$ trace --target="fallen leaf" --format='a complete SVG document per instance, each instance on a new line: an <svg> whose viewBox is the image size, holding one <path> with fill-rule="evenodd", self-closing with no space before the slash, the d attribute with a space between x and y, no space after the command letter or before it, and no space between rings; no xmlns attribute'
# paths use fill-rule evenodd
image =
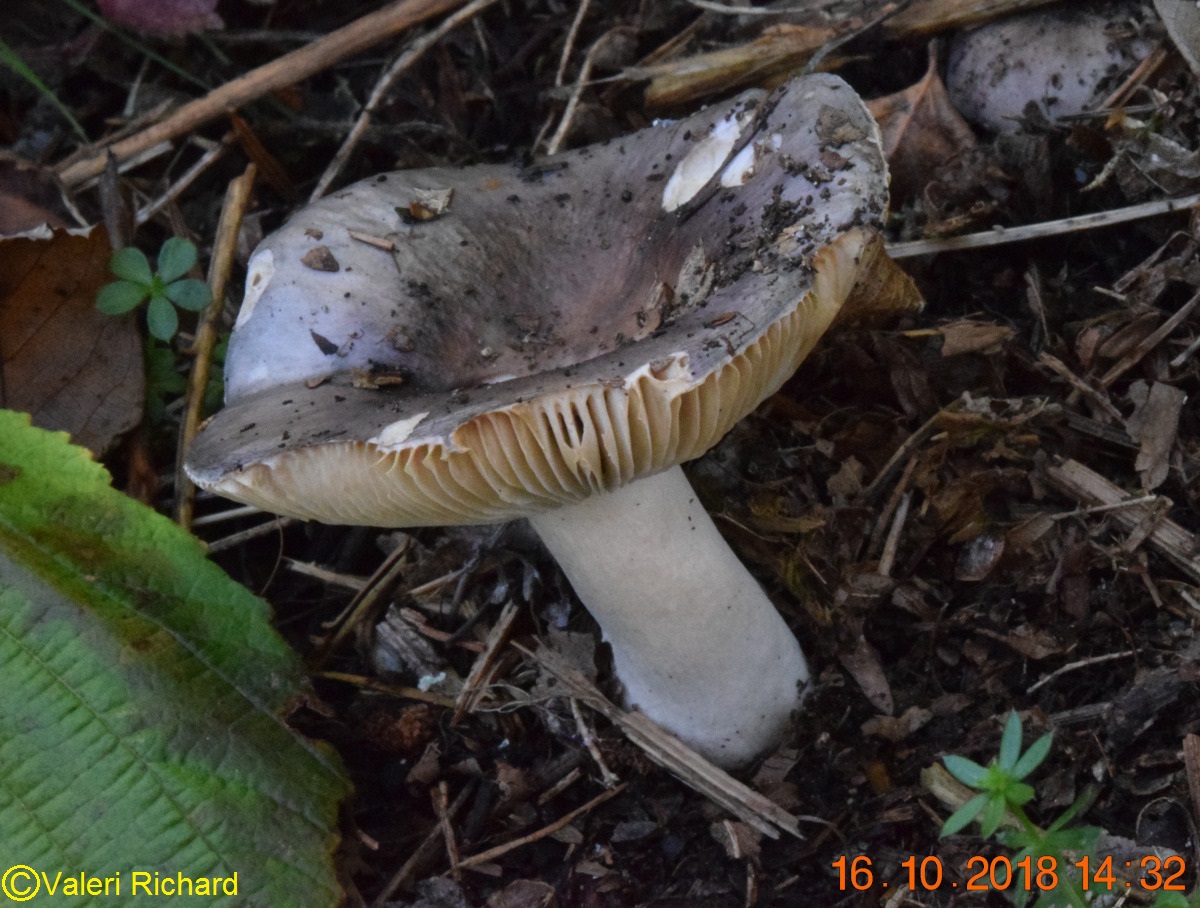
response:
<svg viewBox="0 0 1200 908"><path fill-rule="evenodd" d="M1126 431L1140 446L1134 466L1141 477L1143 489L1151 490L1162 484L1167 477L1169 469L1169 457L1177 436L1180 415L1187 395L1180 389L1158 381L1149 386L1145 381L1137 381L1129 388L1129 395L1136 405L1136 409L1126 421Z"/></svg>
<svg viewBox="0 0 1200 908"><path fill-rule="evenodd" d="M976 140L973 131L953 105L937 71L936 56L931 53L929 68L920 81L906 89L868 102L868 107L880 126L885 153L889 164L893 197L901 199L919 196L934 176L942 171L947 163L975 146Z"/></svg>
<svg viewBox="0 0 1200 908"><path fill-rule="evenodd" d="M138 424L144 408L145 386L141 342L134 317L107 316L95 309L96 292L112 279L106 267L111 251L105 229L97 226L84 236L61 230L45 231L39 237L27 236L0 239L0 366L3 380L0 403L9 408L30 413L38 427L69 432L74 442L102 454L117 437Z"/></svg>
<svg viewBox="0 0 1200 908"><path fill-rule="evenodd" d="M22 161L6 153L0 153L0 236L11 236L46 225L53 227L67 227L67 219L60 193L55 186L51 175L34 165Z"/></svg>
<svg viewBox="0 0 1200 908"><path fill-rule="evenodd" d="M1005 343L1015 336L1015 332L1007 326L991 323L984 323L967 320L961 320L940 328L943 338L941 356L948 357L970 353L999 353Z"/></svg>
<svg viewBox="0 0 1200 908"><path fill-rule="evenodd" d="M1200 9L1193 0L1154 0L1154 5L1173 43L1195 73L1200 76Z"/></svg>

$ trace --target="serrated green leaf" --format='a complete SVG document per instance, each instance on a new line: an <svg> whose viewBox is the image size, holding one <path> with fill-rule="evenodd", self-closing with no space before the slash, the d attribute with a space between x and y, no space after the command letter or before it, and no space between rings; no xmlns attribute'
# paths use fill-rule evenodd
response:
<svg viewBox="0 0 1200 908"><path fill-rule="evenodd" d="M147 323L151 336L163 341L170 341L178 329L178 316L173 305L165 296L156 295L151 298L147 311Z"/></svg>
<svg viewBox="0 0 1200 908"><path fill-rule="evenodd" d="M268 607L207 560L199 543L168 520L110 488L108 473L62 434L33 429L25 415L0 410L0 853L10 862L53 875L121 876L120 895L76 898L68 903L106 906L160 906L163 897L131 890L134 873L194 879L237 876L237 896L196 899L195 904L241 906L336 906L341 895L333 870L337 807L348 786L334 756L290 730L285 719L306 685L298 660L269 625Z"/></svg>
<svg viewBox="0 0 1200 908"><path fill-rule="evenodd" d="M194 266L197 260L197 251L195 246L191 241L181 237L172 237L165 241L159 252L158 261L158 275L163 282L168 284L182 277Z"/></svg>
<svg viewBox="0 0 1200 908"><path fill-rule="evenodd" d="M109 261L109 270L116 276L124 280L143 285L148 288L152 285L154 276L147 258L141 250L135 247L125 247L113 253Z"/></svg>
<svg viewBox="0 0 1200 908"><path fill-rule="evenodd" d="M211 294L208 284L203 281L189 278L177 281L166 286L164 291L166 296L176 305L184 309L192 311L199 311L209 304L211 300Z"/></svg>
<svg viewBox="0 0 1200 908"><path fill-rule="evenodd" d="M108 284L101 288L97 295L96 302L96 307L102 312L109 315L118 315L132 310L142 303L149 295L149 291L144 285L122 280Z"/></svg>

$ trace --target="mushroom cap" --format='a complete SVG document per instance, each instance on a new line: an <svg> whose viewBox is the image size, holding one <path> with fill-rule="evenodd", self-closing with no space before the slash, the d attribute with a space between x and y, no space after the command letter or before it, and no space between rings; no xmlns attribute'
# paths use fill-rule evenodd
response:
<svg viewBox="0 0 1200 908"><path fill-rule="evenodd" d="M325 522L399 527L503 521L574 502L701 455L790 376L834 318L854 282L861 252L877 234L886 208L886 170L876 125L853 91L836 76L816 75L794 80L771 93L749 92L690 117L524 166L495 165L403 171L364 180L303 209L258 247L251 260L245 297L226 358L227 406L202 430L187 457L187 471L200 486L268 510Z"/></svg>
<svg viewBox="0 0 1200 908"><path fill-rule="evenodd" d="M1120 36L1139 12L1138 4L1123 0L1086 4L1065 4L1005 17L956 35L951 44L946 77L946 87L956 108L970 121L997 133L1015 133L1021 129L1027 105L1035 104L1049 123L1077 115L1097 105L1131 68L1151 51L1151 42L1135 35Z"/></svg>

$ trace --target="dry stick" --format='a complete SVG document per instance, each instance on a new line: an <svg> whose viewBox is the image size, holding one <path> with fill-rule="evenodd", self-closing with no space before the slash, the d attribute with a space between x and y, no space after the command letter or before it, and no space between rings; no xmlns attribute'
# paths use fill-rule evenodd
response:
<svg viewBox="0 0 1200 908"><path fill-rule="evenodd" d="M315 201L323 196L344 167L357 145L371 125L372 115L396 80L447 34L499 0L475 0L466 7L447 19L433 31L417 40L392 63L378 79L367 101L339 149L321 176L310 196L310 201Z"/></svg>
<svg viewBox="0 0 1200 908"><path fill-rule="evenodd" d="M584 90L587 86L596 59L601 48L617 30L611 29L600 36L593 44L585 56L581 68L566 105L558 127L546 147L546 153L551 156L558 151L565 140Z"/></svg>
<svg viewBox="0 0 1200 908"><path fill-rule="evenodd" d="M1112 419L1119 423L1123 423L1124 419L1120 412L1103 391L1094 388L1081 378L1075 375L1066 364L1052 354L1042 351L1038 356L1038 361L1062 378L1076 391L1087 398Z"/></svg>
<svg viewBox="0 0 1200 908"><path fill-rule="evenodd" d="M451 867L450 872L460 869L486 863L526 844L538 841L566 827L577 818L624 791L630 783L623 783L615 788L604 792L578 808L566 814L558 820L530 834L492 848L478 854L467 857Z"/></svg>
<svg viewBox="0 0 1200 908"><path fill-rule="evenodd" d="M415 875L422 865L431 859L439 841L442 837L442 827L440 823L435 825L396 873L372 903L372 908L381 908L400 887L407 884ZM449 817L453 817L463 806L473 786L468 783L449 806L446 812Z"/></svg>
<svg viewBox="0 0 1200 908"><path fill-rule="evenodd" d="M651 760L718 805L770 838L777 839L781 830L800 838L799 819L699 755L680 740L664 730L642 713L622 711L606 699L595 685L558 654L543 646L535 653L514 642L514 647L535 660L567 688L567 695L576 698L620 727L628 739L642 750Z"/></svg>
<svg viewBox="0 0 1200 908"><path fill-rule="evenodd" d="M601 775L602 784L607 788L612 788L621 780L607 765L599 749L594 732L587 724L576 698L570 697L569 702L578 733Z"/></svg>
<svg viewBox="0 0 1200 908"><path fill-rule="evenodd" d="M561 87L564 83L566 70L581 26L590 6L590 0L581 0L577 8L576 14L567 35L556 73L554 83L556 87Z"/></svg>
<svg viewBox="0 0 1200 908"><path fill-rule="evenodd" d="M1200 204L1200 192L1178 198L1157 200L1107 211L1010 228L998 228L988 231L953 237L925 239L891 244L887 246L888 254L894 259L992 246L1099 228L1189 209Z"/></svg>
<svg viewBox="0 0 1200 908"><path fill-rule="evenodd" d="M360 590L335 622L337 626L333 634L328 637L318 649L313 662L315 667L320 668L345 639L376 606L383 595L389 592L393 584L400 576L406 565L403 557L407 550L407 546L400 546L388 555L372 575L365 586Z"/></svg>
<svg viewBox="0 0 1200 908"><path fill-rule="evenodd" d="M249 164L243 174L231 181L228 187L217 230L208 276L212 299L201 315L192 350L194 357L188 383L185 410L181 424L176 467L176 521L186 529L190 528L195 502L195 488L183 468L184 458L197 432L210 370L212 352L218 337L218 323L224 307L225 291L235 256L240 228L253 186L256 170L255 165Z"/></svg>
<svg viewBox="0 0 1200 908"><path fill-rule="evenodd" d="M198 161L194 164L161 195L136 213L135 223L140 226L149 220L164 207L177 198L201 175L225 155L230 146L232 134L228 134L220 142L212 143Z"/></svg>
<svg viewBox="0 0 1200 908"><path fill-rule="evenodd" d="M1197 292L1157 329L1141 341L1115 364L1099 381L1105 388L1135 365L1168 336L1187 318L1200 302L1200 292Z"/></svg>
<svg viewBox="0 0 1200 908"><path fill-rule="evenodd" d="M483 691L491 681L506 643L512 631L520 610L515 602L508 601L487 637L484 649L475 660L456 700L454 713L450 721L451 726L457 725L466 715L474 710Z"/></svg>
<svg viewBox="0 0 1200 908"><path fill-rule="evenodd" d="M1088 667L1116 660L1135 657L1136 651L1123 651L1085 659L1064 665L1045 676L1027 689L1027 694L1032 694L1042 687L1062 675Z"/></svg>
<svg viewBox="0 0 1200 908"><path fill-rule="evenodd" d="M441 829L451 876L456 881L461 881L461 873L459 867L459 851L451 820L448 804L448 784L444 779L439 781L432 793L433 807L438 818Z"/></svg>
<svg viewBox="0 0 1200 908"><path fill-rule="evenodd" d="M295 522L295 518L287 517L279 517L272 520L208 543L205 546L207 553L212 554L239 546L250 540L284 528Z"/></svg>
<svg viewBox="0 0 1200 908"><path fill-rule="evenodd" d="M877 573L882 577L888 577L894 564L896 554L902 529L906 520L913 492L909 490L904 492L901 498L877 568Z"/></svg>
<svg viewBox="0 0 1200 908"><path fill-rule="evenodd" d="M68 186L76 186L101 173L109 150L121 160L176 138L272 91L294 84L425 20L461 5L462 0L401 0L360 18L314 42L284 55L214 90L207 95L184 105L164 120L135 135L102 149L97 153L62 168L57 176Z"/></svg>
<svg viewBox="0 0 1200 908"><path fill-rule="evenodd" d="M1098 473L1073 460L1047 466L1045 474L1051 485L1061 493L1086 504L1110 506L1130 503L1126 492ZM1196 537L1174 521L1162 519L1149 535L1149 544L1194 581L1200 580L1200 561ZM1137 527L1150 505L1138 505L1111 510L1113 520L1128 530Z"/></svg>

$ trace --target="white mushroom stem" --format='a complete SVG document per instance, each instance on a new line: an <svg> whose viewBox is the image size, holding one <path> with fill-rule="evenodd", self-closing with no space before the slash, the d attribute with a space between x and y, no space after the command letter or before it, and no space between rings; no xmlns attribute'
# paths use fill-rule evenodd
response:
<svg viewBox="0 0 1200 908"><path fill-rule="evenodd" d="M714 762L727 768L746 763L778 742L798 706L809 672L797 641L765 593L723 540L678 466L612 492L530 518L533 525L600 626L612 650L616 674L624 685L627 704L638 709Z"/></svg>

